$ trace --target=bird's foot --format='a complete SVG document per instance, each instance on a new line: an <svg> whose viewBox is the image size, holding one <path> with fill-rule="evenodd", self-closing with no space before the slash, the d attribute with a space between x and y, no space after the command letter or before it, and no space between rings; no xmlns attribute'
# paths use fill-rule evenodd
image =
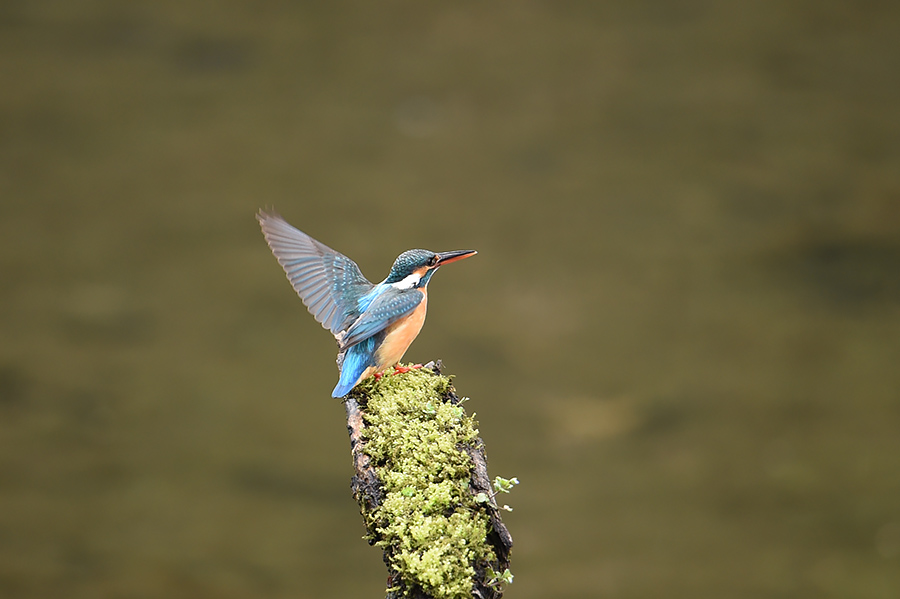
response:
<svg viewBox="0 0 900 599"><path fill-rule="evenodd" d="M399 374L406 373L414 369L418 369L424 366L421 364L414 364L409 367L405 367L397 365L394 366L394 374Z"/></svg>
<svg viewBox="0 0 900 599"><path fill-rule="evenodd" d="M376 381L380 380L380 379L383 375L383 373L377 372L378 373L374 373L373 375Z"/></svg>

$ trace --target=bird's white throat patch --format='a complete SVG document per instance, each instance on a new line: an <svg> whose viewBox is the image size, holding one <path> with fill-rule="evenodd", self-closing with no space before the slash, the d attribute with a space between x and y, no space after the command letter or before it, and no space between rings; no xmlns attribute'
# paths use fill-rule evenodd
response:
<svg viewBox="0 0 900 599"><path fill-rule="evenodd" d="M421 275L418 273L412 273L400 281L389 284L394 288L403 290L410 289L414 287L419 283L421 279Z"/></svg>

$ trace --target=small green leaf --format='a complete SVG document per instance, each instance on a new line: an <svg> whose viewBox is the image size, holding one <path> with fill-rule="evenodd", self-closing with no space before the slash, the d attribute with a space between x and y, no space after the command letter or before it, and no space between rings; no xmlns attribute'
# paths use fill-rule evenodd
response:
<svg viewBox="0 0 900 599"><path fill-rule="evenodd" d="M506 479L498 476L494 480L493 485L494 489L498 492L509 493L514 485L520 484L519 483L518 479L514 477L510 479Z"/></svg>

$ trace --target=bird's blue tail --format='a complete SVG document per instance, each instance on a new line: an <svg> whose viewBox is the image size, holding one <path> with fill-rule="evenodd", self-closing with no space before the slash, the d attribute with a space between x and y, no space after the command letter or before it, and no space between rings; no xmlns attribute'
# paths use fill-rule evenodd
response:
<svg viewBox="0 0 900 599"><path fill-rule="evenodd" d="M341 366L340 378L331 396L337 398L345 396L357 383L360 377L367 368L375 365L374 354L377 344L375 338L369 338L349 348L344 356Z"/></svg>

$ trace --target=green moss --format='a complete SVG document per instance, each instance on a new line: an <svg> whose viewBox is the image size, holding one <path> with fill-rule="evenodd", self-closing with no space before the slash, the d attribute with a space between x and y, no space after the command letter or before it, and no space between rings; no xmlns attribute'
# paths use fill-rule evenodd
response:
<svg viewBox="0 0 900 599"><path fill-rule="evenodd" d="M463 447L474 443L478 435L477 422L460 407L444 400L451 388L450 379L423 369L365 381L359 388L359 395L364 399L365 451L371 458L384 489L383 503L375 514L367 514L368 525L379 546L386 548L391 565L397 570L407 590L417 585L436 599L471 598L474 564L485 564L495 557L485 538L490 525L488 516L469 491L469 482L473 463Z"/></svg>

